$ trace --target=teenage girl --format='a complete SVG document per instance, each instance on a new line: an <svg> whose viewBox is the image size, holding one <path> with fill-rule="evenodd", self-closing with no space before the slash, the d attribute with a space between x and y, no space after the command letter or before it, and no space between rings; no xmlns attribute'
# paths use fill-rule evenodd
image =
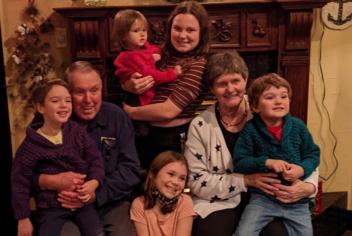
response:
<svg viewBox="0 0 352 236"><path fill-rule="evenodd" d="M167 30L165 34L165 41L162 51L160 64L162 68L172 68L176 65L182 65L182 74L175 81L157 86L156 93L152 104L141 106L130 106L124 105L124 109L131 119L138 121L145 121L149 123L149 131L145 138L137 139L136 143L142 166L147 169L154 158L163 151L170 150L176 151L182 153L187 131L191 121L196 115L198 106L201 101L200 95L203 88L203 74L205 67L209 46L209 30L208 15L203 5L195 1L183 1L177 5L170 15L167 24ZM145 77L137 78L131 78L121 85L123 89L132 93L139 94L149 89L153 82L152 78Z"/></svg>

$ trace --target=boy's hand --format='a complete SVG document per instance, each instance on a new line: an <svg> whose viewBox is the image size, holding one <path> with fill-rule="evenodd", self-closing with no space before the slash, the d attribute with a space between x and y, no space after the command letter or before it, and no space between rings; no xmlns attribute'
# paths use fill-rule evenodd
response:
<svg viewBox="0 0 352 236"><path fill-rule="evenodd" d="M288 168L288 166L289 163L285 162L287 161L271 159L267 159L265 163L265 166L268 168L273 170L277 173L281 173Z"/></svg>
<svg viewBox="0 0 352 236"><path fill-rule="evenodd" d="M23 218L18 221L18 236L32 236L33 230L33 226L29 218Z"/></svg>
<svg viewBox="0 0 352 236"><path fill-rule="evenodd" d="M181 75L182 73L182 67L180 65L176 65L174 68L174 71L177 76Z"/></svg>
<svg viewBox="0 0 352 236"><path fill-rule="evenodd" d="M93 179L86 182L82 185L77 188L77 191L79 195L78 198L84 202L86 203L91 200L94 195L95 197L95 191L98 186L99 186L99 182L97 180Z"/></svg>
<svg viewBox="0 0 352 236"><path fill-rule="evenodd" d="M292 182L298 179L304 175L304 170L301 166L294 164L287 164L287 169L285 169L282 173L282 175L284 178L285 179Z"/></svg>
<svg viewBox="0 0 352 236"><path fill-rule="evenodd" d="M155 62L159 61L161 58L160 54L152 54L153 58L154 58Z"/></svg>

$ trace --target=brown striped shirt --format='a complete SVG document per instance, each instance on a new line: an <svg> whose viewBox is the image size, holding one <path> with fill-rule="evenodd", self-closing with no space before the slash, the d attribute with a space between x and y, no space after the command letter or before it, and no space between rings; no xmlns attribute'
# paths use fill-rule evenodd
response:
<svg viewBox="0 0 352 236"><path fill-rule="evenodd" d="M187 117L193 117L195 113L197 107L201 102L198 97L203 88L202 82L206 61L205 57L186 57L188 58L177 57L173 56L167 66L172 68L176 65L181 65L183 71L182 75L179 76L176 81L165 84L159 85L156 89L156 94L153 100L153 103L159 103L163 102L169 98L174 104L182 110L182 113L176 118Z"/></svg>

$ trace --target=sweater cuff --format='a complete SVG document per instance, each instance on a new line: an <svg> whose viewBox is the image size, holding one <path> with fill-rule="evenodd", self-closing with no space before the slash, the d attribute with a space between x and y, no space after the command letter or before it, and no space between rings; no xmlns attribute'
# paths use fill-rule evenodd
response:
<svg viewBox="0 0 352 236"><path fill-rule="evenodd" d="M247 192L248 190L248 189L245 184L244 177L245 176L241 174L240 177L240 181L239 182L240 186L239 186L242 191L243 192Z"/></svg>
<svg viewBox="0 0 352 236"><path fill-rule="evenodd" d="M26 218L29 218L30 216L30 210L28 209L18 212L17 211L14 215L15 219L18 220Z"/></svg>

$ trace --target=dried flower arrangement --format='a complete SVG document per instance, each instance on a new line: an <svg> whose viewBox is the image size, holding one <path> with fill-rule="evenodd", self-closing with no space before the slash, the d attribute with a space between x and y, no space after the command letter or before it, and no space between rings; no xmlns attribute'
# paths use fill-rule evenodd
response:
<svg viewBox="0 0 352 236"><path fill-rule="evenodd" d="M43 36L52 32L54 28L51 22L41 17L39 11L33 2L36 0L28 0L28 4L23 13L23 20L24 22L17 26L14 36L8 39L5 43L10 55L9 59L6 66L6 74L8 78L8 95L16 111L14 115L14 125L18 128L21 120L26 120L29 114L32 114L33 108L30 100L32 91L37 82L43 79L47 79L56 76L53 67L53 59L50 53L50 45L47 40L43 40Z"/></svg>

